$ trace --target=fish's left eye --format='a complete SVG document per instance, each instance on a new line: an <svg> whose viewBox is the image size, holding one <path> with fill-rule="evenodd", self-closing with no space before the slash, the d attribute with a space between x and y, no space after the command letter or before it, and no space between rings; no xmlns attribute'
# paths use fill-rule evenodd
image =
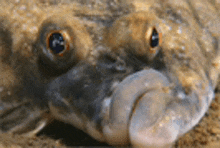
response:
<svg viewBox="0 0 220 148"><path fill-rule="evenodd" d="M150 46L153 48L159 45L159 35L156 29L154 28L152 31L152 33L150 39Z"/></svg>
<svg viewBox="0 0 220 148"><path fill-rule="evenodd" d="M115 21L111 27L109 27L105 34L105 41L106 45L110 47L111 50L117 53L120 53L121 51L125 51L125 53L130 53L135 56L139 59L145 62L149 62L153 61L158 54L161 48L162 42L162 34L160 25L160 21L156 16L142 12L138 12L140 13L135 13L122 17Z"/></svg>
<svg viewBox="0 0 220 148"><path fill-rule="evenodd" d="M147 56L148 54L148 59L151 60L156 56L159 51L160 48L159 47L162 42L162 33L159 33L159 32L156 27L150 27L146 30L145 37L145 44L148 49Z"/></svg>

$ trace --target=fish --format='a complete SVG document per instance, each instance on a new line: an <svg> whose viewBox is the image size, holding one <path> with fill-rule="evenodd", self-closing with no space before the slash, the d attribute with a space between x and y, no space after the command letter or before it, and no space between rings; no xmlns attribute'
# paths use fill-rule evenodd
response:
<svg viewBox="0 0 220 148"><path fill-rule="evenodd" d="M219 10L220 6L218 1L204 0L166 0L104 0L100 1L74 0L37 0L33 1L23 0L1 0L0 5L0 133L26 134L28 136L34 136L55 119L71 125L83 131L96 140L115 146L152 147L170 147L182 136L194 128L204 116L214 98L219 76L220 62L220 23Z"/></svg>

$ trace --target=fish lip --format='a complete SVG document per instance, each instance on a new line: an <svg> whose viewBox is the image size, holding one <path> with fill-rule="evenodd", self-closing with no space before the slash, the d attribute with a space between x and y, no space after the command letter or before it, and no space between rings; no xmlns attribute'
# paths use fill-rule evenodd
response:
<svg viewBox="0 0 220 148"><path fill-rule="evenodd" d="M129 132L129 128L132 115L138 101L141 100L144 95L152 91L152 90L156 90L164 86L169 86L170 83L168 79L165 75L158 71L153 69L145 69L128 76L122 80L114 91L109 109L109 115L108 124L103 126L103 132L106 137L107 144L108 143L112 145L126 145L130 143Z"/></svg>

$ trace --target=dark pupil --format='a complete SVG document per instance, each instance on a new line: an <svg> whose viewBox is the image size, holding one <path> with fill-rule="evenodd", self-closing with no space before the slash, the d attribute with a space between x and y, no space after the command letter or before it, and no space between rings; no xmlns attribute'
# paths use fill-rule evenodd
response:
<svg viewBox="0 0 220 148"><path fill-rule="evenodd" d="M49 46L52 52L55 54L62 52L65 48L65 43L63 37L61 33L54 33L50 35L49 40Z"/></svg>
<svg viewBox="0 0 220 148"><path fill-rule="evenodd" d="M156 30L157 29L153 29L153 31L151 37L150 46L153 48L157 46L158 46L159 40L159 36Z"/></svg>

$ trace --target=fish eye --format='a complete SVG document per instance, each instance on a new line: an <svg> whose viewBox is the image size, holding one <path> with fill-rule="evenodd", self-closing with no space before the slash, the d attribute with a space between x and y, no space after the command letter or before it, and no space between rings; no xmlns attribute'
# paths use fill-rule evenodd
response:
<svg viewBox="0 0 220 148"><path fill-rule="evenodd" d="M63 36L60 32L52 32L54 33L50 33L47 38L48 41L47 42L49 48L54 54L58 54L65 50L66 46L65 48L66 41Z"/></svg>
<svg viewBox="0 0 220 148"><path fill-rule="evenodd" d="M148 59L149 61L153 60L155 56L156 56L159 51L160 47L159 49L159 46L162 42L162 33L159 33L159 32L156 27L149 27L146 32L145 35L145 42L147 50Z"/></svg>
<svg viewBox="0 0 220 148"><path fill-rule="evenodd" d="M151 28L148 28L145 34L145 39L146 41L149 45L150 46L150 50L154 51L156 47L157 47L161 44L162 40L162 34L157 32L159 31L154 27L149 27Z"/></svg>
<svg viewBox="0 0 220 148"><path fill-rule="evenodd" d="M61 56L63 56L63 53L67 50L69 50L69 46L70 42L69 44L70 41L68 37L68 34L62 31L56 30L58 31L52 31L48 34L46 39L47 41L47 46L48 50L50 50L53 54Z"/></svg>
<svg viewBox="0 0 220 148"><path fill-rule="evenodd" d="M153 48L159 45L159 35L156 29L154 28L152 31L152 33L150 39L150 46Z"/></svg>
<svg viewBox="0 0 220 148"><path fill-rule="evenodd" d="M144 12L139 12L137 13L131 14L120 18L114 22L112 26L109 27L104 36L105 36L105 42L107 46L109 46L112 51L116 53L120 54L120 52L124 52L135 56L139 59L145 62L152 62L158 54L161 48L160 46L162 43L162 33L160 28L160 24L155 22L160 22L157 18L153 19L151 18L155 17L150 15L151 14L147 14Z"/></svg>
<svg viewBox="0 0 220 148"><path fill-rule="evenodd" d="M53 15L42 22L38 33L38 37L34 45L36 53L38 53L39 65L42 65L42 69L49 71L66 71L81 61L86 60L89 53L93 47L91 38L84 25L83 25L74 18L70 18L62 17L58 18Z"/></svg>

